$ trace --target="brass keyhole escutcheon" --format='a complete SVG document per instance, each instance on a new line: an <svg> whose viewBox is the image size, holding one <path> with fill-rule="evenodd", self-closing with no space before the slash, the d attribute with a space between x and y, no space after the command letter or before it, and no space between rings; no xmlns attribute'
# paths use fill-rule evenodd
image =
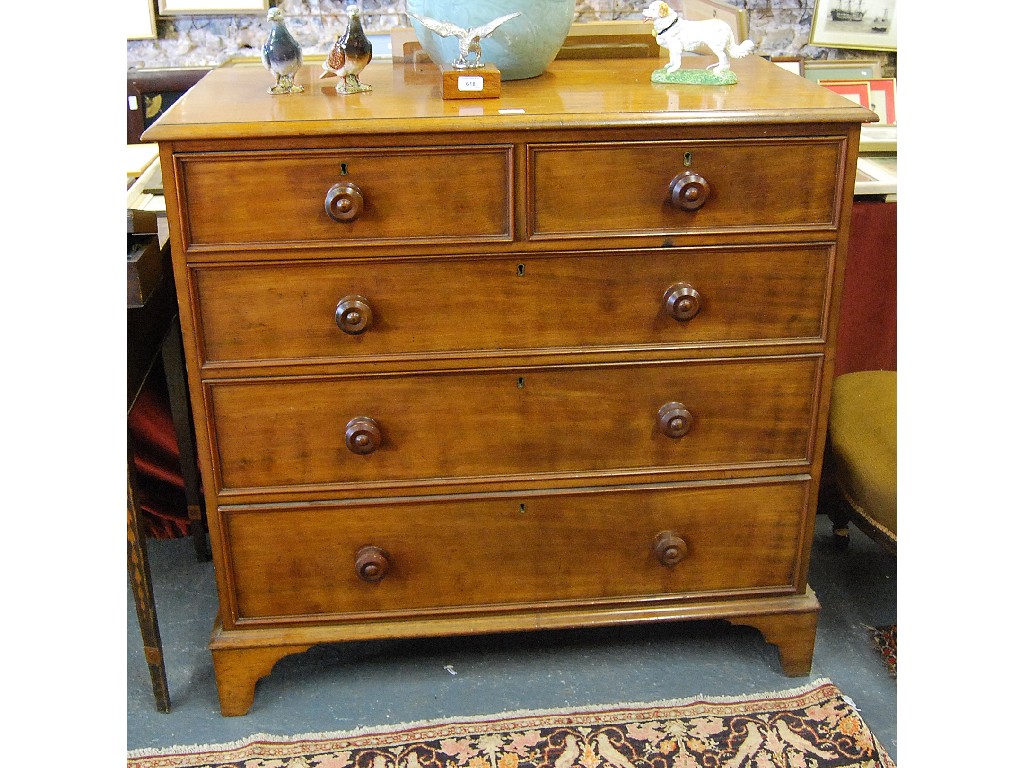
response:
<svg viewBox="0 0 1024 768"><path fill-rule="evenodd" d="M523 377L518 377L516 384L517 388L522 389L526 388L525 387L525 378Z"/></svg>
<svg viewBox="0 0 1024 768"><path fill-rule="evenodd" d="M521 277L525 275L525 264L519 263L516 268L517 276Z"/></svg>

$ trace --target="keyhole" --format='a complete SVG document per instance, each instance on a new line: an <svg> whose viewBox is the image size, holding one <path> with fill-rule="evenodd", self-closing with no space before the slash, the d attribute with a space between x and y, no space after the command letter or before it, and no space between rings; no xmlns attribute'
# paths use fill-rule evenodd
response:
<svg viewBox="0 0 1024 768"><path fill-rule="evenodd" d="M526 512L526 504L524 503L520 503L519 507L519 511L521 514Z"/></svg>
<svg viewBox="0 0 1024 768"><path fill-rule="evenodd" d="M518 264L516 270L517 268L517 276L521 276L520 277L524 276L525 272L525 265L523 264Z"/></svg>
<svg viewBox="0 0 1024 768"><path fill-rule="evenodd" d="M340 168L341 175L344 176L348 175L347 163L341 163Z"/></svg>
<svg viewBox="0 0 1024 768"><path fill-rule="evenodd" d="M683 158L685 167L690 167L692 162L692 152L685 152Z"/></svg>
<svg viewBox="0 0 1024 768"><path fill-rule="evenodd" d="M522 390L525 386L525 381L524 377L518 377L517 382L517 387Z"/></svg>

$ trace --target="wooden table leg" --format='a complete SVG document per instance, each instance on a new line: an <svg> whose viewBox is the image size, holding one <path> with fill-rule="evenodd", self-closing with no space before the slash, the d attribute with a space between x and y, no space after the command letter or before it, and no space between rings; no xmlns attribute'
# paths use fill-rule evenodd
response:
<svg viewBox="0 0 1024 768"><path fill-rule="evenodd" d="M133 462L133 452L129 439L127 470L127 553L128 571L135 600L137 614L157 710L165 713L170 711L170 700L156 611L149 564L144 537L139 524L139 509Z"/></svg>
<svg viewBox="0 0 1024 768"><path fill-rule="evenodd" d="M189 520L189 528L198 561L206 562L212 558L208 537L206 533L200 477L198 471L192 414L189 401L179 318L176 314L162 343L161 350L165 376L179 453Z"/></svg>

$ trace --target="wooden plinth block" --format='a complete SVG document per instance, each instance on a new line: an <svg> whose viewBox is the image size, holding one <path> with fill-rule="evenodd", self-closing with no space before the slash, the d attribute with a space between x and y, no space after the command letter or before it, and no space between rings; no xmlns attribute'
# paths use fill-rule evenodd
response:
<svg viewBox="0 0 1024 768"><path fill-rule="evenodd" d="M496 98L500 96L501 84L501 72L492 64L488 63L481 67L469 69L458 69L448 66L442 67L442 95L444 99L467 99Z"/></svg>

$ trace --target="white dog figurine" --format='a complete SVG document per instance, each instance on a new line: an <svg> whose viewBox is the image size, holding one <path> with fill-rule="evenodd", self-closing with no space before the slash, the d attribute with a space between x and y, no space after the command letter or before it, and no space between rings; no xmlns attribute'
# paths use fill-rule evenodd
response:
<svg viewBox="0 0 1024 768"><path fill-rule="evenodd" d="M751 53L754 47L754 42L749 39L737 45L732 31L727 23L719 19L692 21L685 20L665 2L656 0L641 12L645 20L653 22L656 42L669 51L670 62L665 71L671 73L680 69L682 53L695 51L702 44L706 44L719 61L707 68L717 75L730 68L730 57L741 58Z"/></svg>

